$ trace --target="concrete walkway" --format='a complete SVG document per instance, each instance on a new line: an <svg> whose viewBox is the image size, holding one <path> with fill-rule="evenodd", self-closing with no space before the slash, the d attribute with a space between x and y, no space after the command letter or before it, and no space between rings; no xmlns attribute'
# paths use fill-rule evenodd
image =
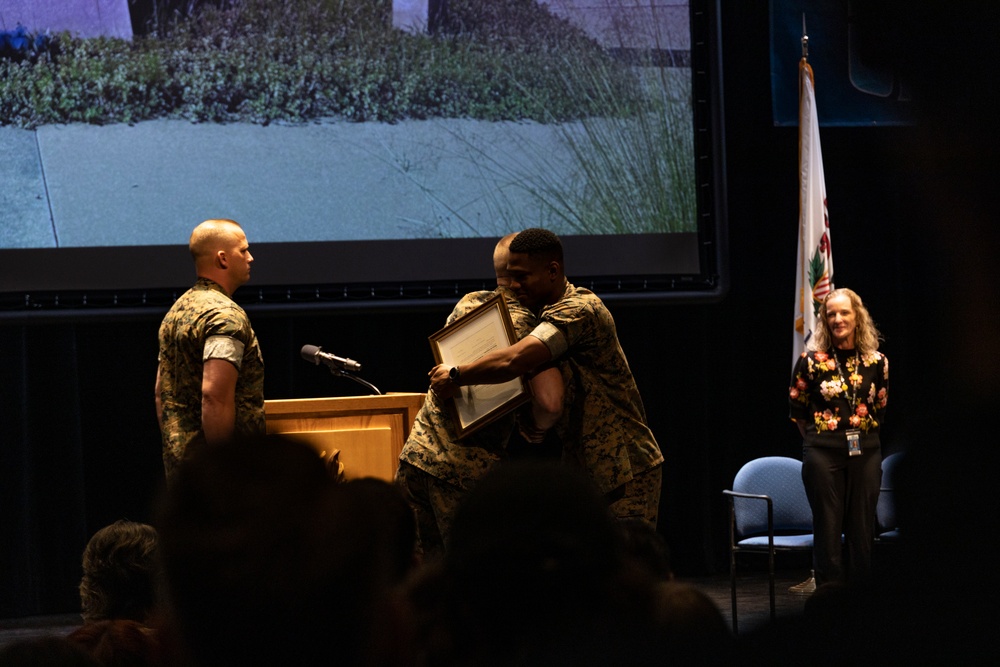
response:
<svg viewBox="0 0 1000 667"><path fill-rule="evenodd" d="M543 219L538 202L516 183L524 173L544 173L546 178L571 184L573 178L559 128L531 123L497 123L459 120L402 122L397 124L325 122L301 125L203 124L161 119L126 126L55 125L26 130L0 127L0 242L0 248L37 248L184 244L193 225L210 216L239 219L256 242L494 236L519 223L509 217L518 214L535 223Z"/></svg>

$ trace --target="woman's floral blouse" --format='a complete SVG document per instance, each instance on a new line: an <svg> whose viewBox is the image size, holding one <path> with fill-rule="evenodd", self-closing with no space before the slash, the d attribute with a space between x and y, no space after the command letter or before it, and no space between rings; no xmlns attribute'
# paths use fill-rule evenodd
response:
<svg viewBox="0 0 1000 667"><path fill-rule="evenodd" d="M860 431L862 447L879 447L878 432L886 409L889 365L887 357L877 351L859 358L853 349L829 351L810 351L803 354L796 363L789 389L790 419L805 422L806 428L805 444L815 446L846 447L846 430L853 429Z"/></svg>

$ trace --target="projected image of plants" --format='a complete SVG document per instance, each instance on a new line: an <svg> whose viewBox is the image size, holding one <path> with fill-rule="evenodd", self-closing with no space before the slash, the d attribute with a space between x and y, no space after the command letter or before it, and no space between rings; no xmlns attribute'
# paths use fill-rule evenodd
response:
<svg viewBox="0 0 1000 667"><path fill-rule="evenodd" d="M186 119L194 122L305 123L310 122L435 123L452 141L375 145L370 149L432 204L433 215L422 213L406 222L415 237L493 236L518 227L545 225L562 234L696 232L696 213L690 68L676 61L657 25L616 23L614 35L597 37L576 22L561 17L555 0L552 7L532 0L450 0L440 21L429 32L393 29L391 0L130 0L131 11L144 17L145 27L131 42L106 38L79 40L66 35L19 35L7 40L0 56L0 124L26 128L55 123L133 123L154 119ZM640 0L606 0L605 16L627 16ZM463 188L441 187L435 169L462 170ZM671 25L671 31L688 31L682 10L683 25Z"/></svg>

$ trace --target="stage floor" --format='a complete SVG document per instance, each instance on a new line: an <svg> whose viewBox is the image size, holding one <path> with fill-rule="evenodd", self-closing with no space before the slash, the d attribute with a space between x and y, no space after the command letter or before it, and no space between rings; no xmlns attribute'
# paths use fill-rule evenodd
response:
<svg viewBox="0 0 1000 667"><path fill-rule="evenodd" d="M768 585L766 573L760 572L740 573L737 584L739 626L741 635L769 623ZM0 646L19 640L47 636L69 634L82 622L78 613L62 614L0 620ZM809 575L807 570L782 570L777 572L775 590L777 621L801 614L807 596L789 593L789 587L799 583ZM678 578L682 581L693 584L703 591L714 601L726 620L731 625L730 582L728 572L708 577Z"/></svg>

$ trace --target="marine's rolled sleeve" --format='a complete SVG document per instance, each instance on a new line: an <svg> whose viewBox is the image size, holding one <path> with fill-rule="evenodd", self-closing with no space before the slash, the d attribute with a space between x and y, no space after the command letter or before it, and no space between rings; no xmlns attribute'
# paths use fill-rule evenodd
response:
<svg viewBox="0 0 1000 667"><path fill-rule="evenodd" d="M219 359L229 361L239 370L242 368L242 363L245 346L241 341L227 336L221 336L217 335L208 337L205 341L203 352L203 361L207 361L210 359Z"/></svg>
<svg viewBox="0 0 1000 667"><path fill-rule="evenodd" d="M568 347L568 342L565 336L556 326L549 322L541 322L528 334L538 339L549 349L552 359L557 359L567 351Z"/></svg>

